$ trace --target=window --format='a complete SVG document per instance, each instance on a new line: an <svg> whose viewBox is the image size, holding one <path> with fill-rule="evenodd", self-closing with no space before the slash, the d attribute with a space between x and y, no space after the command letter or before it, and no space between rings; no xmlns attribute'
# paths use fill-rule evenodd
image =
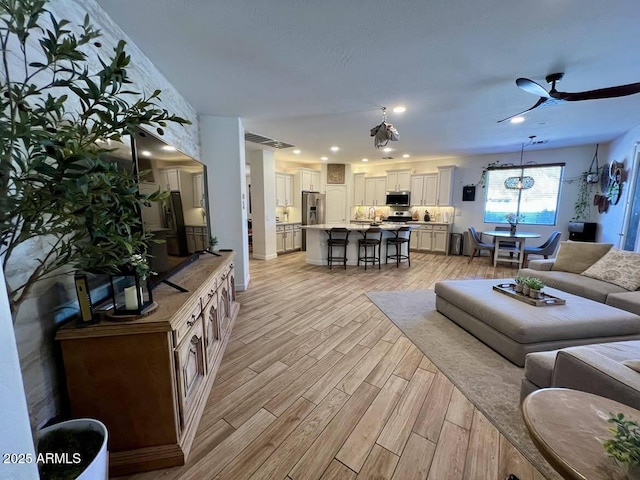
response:
<svg viewBox="0 0 640 480"><path fill-rule="evenodd" d="M510 213L522 215L523 219L518 223L538 225L555 225L564 164L550 164L546 165L529 165L521 167L500 167L487 171L484 220L485 223L507 223L505 216ZM504 184L508 177L524 176L532 176L535 181L533 187L526 189L507 189Z"/></svg>

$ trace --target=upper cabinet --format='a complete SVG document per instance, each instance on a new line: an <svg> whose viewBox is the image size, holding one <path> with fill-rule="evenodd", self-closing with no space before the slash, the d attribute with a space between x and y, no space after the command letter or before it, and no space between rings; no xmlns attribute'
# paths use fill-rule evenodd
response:
<svg viewBox="0 0 640 480"><path fill-rule="evenodd" d="M365 205L365 173L354 174L354 205Z"/></svg>
<svg viewBox="0 0 640 480"><path fill-rule="evenodd" d="M308 169L300 168L300 189L303 191L320 191L320 171Z"/></svg>
<svg viewBox="0 0 640 480"><path fill-rule="evenodd" d="M369 177L365 179L365 205L378 206L386 205L386 197L387 177Z"/></svg>
<svg viewBox="0 0 640 480"><path fill-rule="evenodd" d="M204 174L198 173L193 175L193 207L205 207L204 192Z"/></svg>
<svg viewBox="0 0 640 480"><path fill-rule="evenodd" d="M280 207L293 205L293 176L288 174L276 173L275 177L276 179L276 206Z"/></svg>
<svg viewBox="0 0 640 480"><path fill-rule="evenodd" d="M407 191L411 189L411 169L404 169L402 170L392 170L386 171L387 176L386 187L386 191Z"/></svg>
<svg viewBox="0 0 640 480"><path fill-rule="evenodd" d="M436 205L444 206L453 204L452 200L453 186L455 166L451 165L452 166L438 166L438 175L437 201Z"/></svg>

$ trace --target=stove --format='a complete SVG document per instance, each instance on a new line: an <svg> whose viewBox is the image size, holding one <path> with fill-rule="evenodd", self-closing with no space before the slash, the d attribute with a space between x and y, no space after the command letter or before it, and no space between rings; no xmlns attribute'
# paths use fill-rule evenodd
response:
<svg viewBox="0 0 640 480"><path fill-rule="evenodd" d="M412 220L412 216L410 212L406 210L401 210L399 211L392 211L390 215L386 218L385 222L394 223L405 223Z"/></svg>

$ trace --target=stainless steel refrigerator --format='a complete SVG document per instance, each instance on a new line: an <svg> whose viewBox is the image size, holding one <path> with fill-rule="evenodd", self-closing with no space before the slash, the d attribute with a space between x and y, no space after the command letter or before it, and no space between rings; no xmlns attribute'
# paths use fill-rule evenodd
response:
<svg viewBox="0 0 640 480"><path fill-rule="evenodd" d="M167 254L177 256L188 256L185 223L180 191L171 191L165 207L165 220L168 230L166 236Z"/></svg>
<svg viewBox="0 0 640 480"><path fill-rule="evenodd" d="M325 195L318 192L310 192L304 191L302 194L302 225L310 225L325 224ZM302 250L306 251L306 229L302 228Z"/></svg>

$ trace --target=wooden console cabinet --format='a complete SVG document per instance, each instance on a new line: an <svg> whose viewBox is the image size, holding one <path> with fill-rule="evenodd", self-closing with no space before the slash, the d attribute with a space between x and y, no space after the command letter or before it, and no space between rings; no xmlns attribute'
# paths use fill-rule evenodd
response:
<svg viewBox="0 0 640 480"><path fill-rule="evenodd" d="M72 417L94 417L105 423L109 432L110 476L115 476L184 464L187 457L239 309L236 301L233 253L223 253L221 257L205 254L170 279L190 291L183 293L163 284L154 289L154 299L159 305L158 310L146 317L129 321L104 320L85 329L67 325L56 334L62 350Z"/></svg>

